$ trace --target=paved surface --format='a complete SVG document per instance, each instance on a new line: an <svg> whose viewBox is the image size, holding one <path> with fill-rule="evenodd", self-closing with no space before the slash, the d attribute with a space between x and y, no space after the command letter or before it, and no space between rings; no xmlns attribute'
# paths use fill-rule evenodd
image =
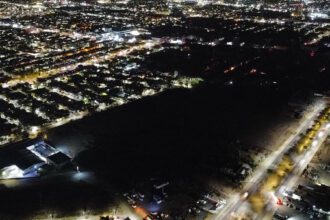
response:
<svg viewBox="0 0 330 220"><path fill-rule="evenodd" d="M243 212L249 209L249 206L246 201L242 199L242 195L246 192L250 194L256 192L260 185L267 175L267 170L269 169L279 161L285 153L299 137L299 135L309 127L314 119L325 106L325 101L321 100L314 104L312 110L309 114L305 115L303 123L299 126L296 130L278 149L271 154L261 163L252 176L248 179L246 184L241 191L241 192L231 196L228 200L228 205L221 211L216 215L215 215L213 219L223 220L228 219L235 217L239 213ZM295 182L294 178L300 171L303 167L302 163L299 169L294 172L297 173L292 175L292 180L290 177L289 183L292 184ZM309 158L312 157L313 153L307 153L305 160L306 160L306 167ZM316 151L321 144L321 142L316 146L312 148ZM263 220L267 217L268 212L262 215ZM255 217L259 219L259 216Z"/></svg>

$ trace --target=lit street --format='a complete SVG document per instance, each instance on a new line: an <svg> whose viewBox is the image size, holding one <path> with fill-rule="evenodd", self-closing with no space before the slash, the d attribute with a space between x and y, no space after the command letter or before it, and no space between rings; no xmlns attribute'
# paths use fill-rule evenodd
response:
<svg viewBox="0 0 330 220"><path fill-rule="evenodd" d="M329 0L140 0L0 0L0 220L247 220L328 219L330 215L330 62L330 9Z"/></svg>
<svg viewBox="0 0 330 220"><path fill-rule="evenodd" d="M218 219L230 219L236 215L240 216L240 210L245 208L247 201L242 196L247 191L249 195L254 193L258 189L260 185L259 185L268 174L267 170L271 168L273 165L277 164L280 159L297 140L303 131L305 131L311 124L311 123L325 106L325 101L321 101L314 104L311 112L306 115L302 124L298 128L294 134L281 145L277 151L275 151L266 159L249 179L239 194L232 196L229 201L228 205L213 218ZM296 182L295 180L297 179L308 164L311 159L326 138L329 132L329 128L318 142L308 151L303 155L304 157L296 161L296 168L290 175L284 183L282 183L279 189L289 189L294 186ZM261 216L260 219L268 218L272 219L272 215L267 215L268 211L262 214L257 216ZM269 204L266 206L274 207L273 203ZM259 217L255 218L259 219Z"/></svg>

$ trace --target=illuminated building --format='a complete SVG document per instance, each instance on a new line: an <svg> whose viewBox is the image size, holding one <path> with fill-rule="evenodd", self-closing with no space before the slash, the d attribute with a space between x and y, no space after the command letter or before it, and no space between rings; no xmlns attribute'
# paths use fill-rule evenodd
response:
<svg viewBox="0 0 330 220"><path fill-rule="evenodd" d="M51 146L45 142L38 140L23 142L16 144L12 146L5 147L0 150L0 154L2 159L0 163L0 179L22 178L35 177L40 176L42 172L44 167L49 166L56 168L60 168L61 166L70 162L71 158Z"/></svg>

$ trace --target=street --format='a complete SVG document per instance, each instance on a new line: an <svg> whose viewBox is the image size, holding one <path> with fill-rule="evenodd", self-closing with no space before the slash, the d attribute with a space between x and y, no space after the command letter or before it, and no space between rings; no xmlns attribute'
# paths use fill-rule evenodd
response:
<svg viewBox="0 0 330 220"><path fill-rule="evenodd" d="M277 163L283 156L286 151L296 142L299 137L311 124L311 123L322 109L323 109L326 103L322 100L314 104L313 109L309 114L305 116L304 121L292 135L275 151L266 158L260 165L256 170L252 176L248 179L246 184L241 191L241 192L231 196L228 200L228 205L220 212L213 219L231 219L231 217L236 216L242 212L239 212L243 209L250 209L248 202L241 196L248 191L248 195L250 195L258 190L261 182L268 176L267 170ZM305 163L299 163L299 171L304 169L308 162L312 157L315 153L327 135L324 135L324 138L316 145L310 150L314 153L305 153ZM295 180L291 177L296 177L300 172L293 172L288 179L290 179L290 186ZM264 217L266 215L261 215Z"/></svg>

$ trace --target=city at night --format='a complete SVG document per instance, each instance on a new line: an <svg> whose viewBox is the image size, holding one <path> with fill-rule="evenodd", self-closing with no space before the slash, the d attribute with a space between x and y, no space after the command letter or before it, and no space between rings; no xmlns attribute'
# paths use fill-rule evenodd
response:
<svg viewBox="0 0 330 220"><path fill-rule="evenodd" d="M330 0L0 0L0 220L310 220L330 220Z"/></svg>

